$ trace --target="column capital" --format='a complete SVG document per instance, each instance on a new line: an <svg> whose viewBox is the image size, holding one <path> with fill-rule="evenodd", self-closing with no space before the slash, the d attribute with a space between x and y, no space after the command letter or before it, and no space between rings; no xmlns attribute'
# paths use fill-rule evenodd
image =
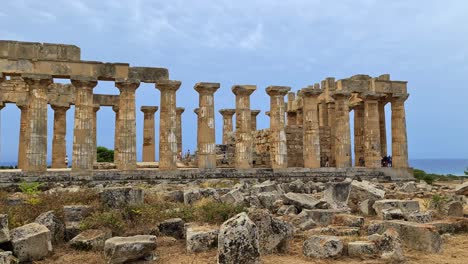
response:
<svg viewBox="0 0 468 264"><path fill-rule="evenodd" d="M407 100L409 96L409 94L392 94L390 100L392 102L398 101L403 102Z"/></svg>
<svg viewBox="0 0 468 264"><path fill-rule="evenodd" d="M176 109L176 113L179 115L181 115L183 112L184 114L185 108L181 107L177 107Z"/></svg>
<svg viewBox="0 0 468 264"><path fill-rule="evenodd" d="M256 89L256 85L233 85L231 89L234 94L237 95L243 95L250 96Z"/></svg>
<svg viewBox="0 0 468 264"><path fill-rule="evenodd" d="M53 80L51 75L39 74L22 74L21 76L27 85L32 86L38 85L41 86L48 86L53 83Z"/></svg>
<svg viewBox="0 0 468 264"><path fill-rule="evenodd" d="M115 85L119 90L124 89L129 89L136 90L140 85L140 81L137 79L127 78L125 79L116 79L115 81Z"/></svg>
<svg viewBox="0 0 468 264"><path fill-rule="evenodd" d="M4 102L0 102L0 110L4 108L5 106Z"/></svg>
<svg viewBox="0 0 468 264"><path fill-rule="evenodd" d="M256 116L262 111L260 110L251 110L251 116L257 117Z"/></svg>
<svg viewBox="0 0 468 264"><path fill-rule="evenodd" d="M145 114L153 114L158 111L159 107L157 106L141 106L140 110Z"/></svg>
<svg viewBox="0 0 468 264"><path fill-rule="evenodd" d="M337 100L338 99L349 99L351 95L352 94L348 91L342 90L337 90L339 91L334 91L336 92L331 93L332 98Z"/></svg>
<svg viewBox="0 0 468 264"><path fill-rule="evenodd" d="M181 81L173 80L160 80L155 83L156 87L156 89L160 90L161 92L164 91L176 91L180 88L181 84Z"/></svg>
<svg viewBox="0 0 468 264"><path fill-rule="evenodd" d="M270 111L266 111L265 114L265 115L270 116Z"/></svg>
<svg viewBox="0 0 468 264"><path fill-rule="evenodd" d="M308 87L301 89L301 93L303 97L318 97L321 93L322 95L323 90L315 88L316 87Z"/></svg>
<svg viewBox="0 0 468 264"><path fill-rule="evenodd" d="M50 105L53 110L56 111L65 111L69 110L70 106L68 105L62 105L52 104ZM19 105L18 107L21 109Z"/></svg>
<svg viewBox="0 0 468 264"><path fill-rule="evenodd" d="M214 94L220 87L220 83L213 83L205 82L195 83L194 89L199 93L202 94L206 93L207 94Z"/></svg>
<svg viewBox="0 0 468 264"><path fill-rule="evenodd" d="M266 89L266 93L270 96L285 96L291 89L291 87L285 86L268 86Z"/></svg>
<svg viewBox="0 0 468 264"><path fill-rule="evenodd" d="M112 105L112 110L117 113L118 111L119 113L119 106L118 105L114 105L113 107Z"/></svg>
<svg viewBox="0 0 468 264"><path fill-rule="evenodd" d="M72 84L75 88L84 89L82 88L86 89L87 88L92 89L97 86L97 79L95 78L84 76L70 76L72 77L70 79Z"/></svg>
<svg viewBox="0 0 468 264"><path fill-rule="evenodd" d="M236 110L234 109L220 109L219 112L223 117L231 117L235 114Z"/></svg>
<svg viewBox="0 0 468 264"><path fill-rule="evenodd" d="M194 113L198 115L199 113L199 108L195 108L193 111Z"/></svg>
<svg viewBox="0 0 468 264"><path fill-rule="evenodd" d="M93 110L95 113L99 111L100 109L100 105L94 105L93 108Z"/></svg>
<svg viewBox="0 0 468 264"><path fill-rule="evenodd" d="M386 96L387 95L378 93L372 92L362 92L364 93L360 93L359 96L361 98L364 100L375 100L379 101L386 97Z"/></svg>

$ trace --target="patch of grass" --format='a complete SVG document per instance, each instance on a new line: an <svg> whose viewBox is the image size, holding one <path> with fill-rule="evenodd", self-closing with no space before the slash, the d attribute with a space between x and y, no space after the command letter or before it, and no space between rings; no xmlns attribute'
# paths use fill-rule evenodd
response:
<svg viewBox="0 0 468 264"><path fill-rule="evenodd" d="M110 229L113 234L122 234L124 230L125 225L124 218L121 212L117 210L110 211L106 211L96 212L85 218L80 224L80 230L95 229Z"/></svg>
<svg viewBox="0 0 468 264"><path fill-rule="evenodd" d="M195 207L194 214L197 221L205 223L220 224L239 213L245 211L245 208L242 206L218 202L211 199L205 198L196 203L194 206Z"/></svg>

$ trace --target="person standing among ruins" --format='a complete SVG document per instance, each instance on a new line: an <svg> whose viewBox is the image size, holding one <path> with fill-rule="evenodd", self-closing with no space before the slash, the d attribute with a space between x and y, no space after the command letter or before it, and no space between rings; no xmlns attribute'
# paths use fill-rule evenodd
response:
<svg viewBox="0 0 468 264"><path fill-rule="evenodd" d="M64 161L65 163L67 169L68 167L69 161L68 156L67 154Z"/></svg>

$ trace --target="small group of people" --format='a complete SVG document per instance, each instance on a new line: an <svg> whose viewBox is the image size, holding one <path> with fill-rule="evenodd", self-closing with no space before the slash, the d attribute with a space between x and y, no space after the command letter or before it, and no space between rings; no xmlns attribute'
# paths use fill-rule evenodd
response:
<svg viewBox="0 0 468 264"><path fill-rule="evenodd" d="M178 156L177 157L179 161L186 160L190 160L191 156L190 150L188 150L185 154L185 156L182 152L182 151L178 153Z"/></svg>
<svg viewBox="0 0 468 264"><path fill-rule="evenodd" d="M389 156L384 156L381 161L382 167L392 167L392 158L389 154Z"/></svg>

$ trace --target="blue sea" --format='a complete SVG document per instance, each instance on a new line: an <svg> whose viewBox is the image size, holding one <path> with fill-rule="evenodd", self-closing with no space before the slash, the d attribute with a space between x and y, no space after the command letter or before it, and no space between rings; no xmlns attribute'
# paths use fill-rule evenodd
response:
<svg viewBox="0 0 468 264"><path fill-rule="evenodd" d="M464 175L464 171L467 170L468 172L468 159L410 159L409 162L411 167L423 170L429 173L446 174L450 174L460 176ZM0 166L15 166L17 162L0 162Z"/></svg>

